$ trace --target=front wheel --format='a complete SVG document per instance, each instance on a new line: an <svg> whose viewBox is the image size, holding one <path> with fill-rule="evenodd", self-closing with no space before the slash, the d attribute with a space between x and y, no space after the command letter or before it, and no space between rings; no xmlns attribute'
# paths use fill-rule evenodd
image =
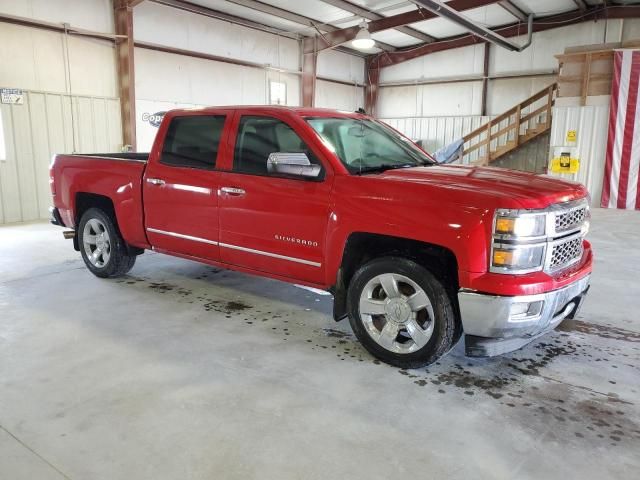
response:
<svg viewBox="0 0 640 480"><path fill-rule="evenodd" d="M383 257L368 262L355 273L348 288L347 303L350 324L357 338L371 354L389 364L403 368L416 368L431 364L452 348L455 339L456 321L453 307L444 287L428 270L413 261L399 257Z"/></svg>
<svg viewBox="0 0 640 480"><path fill-rule="evenodd" d="M89 208L82 216L78 226L78 240L82 257L88 269L95 275L102 278L118 277L127 274L135 264L136 256L129 254L127 247L112 217L99 208Z"/></svg>

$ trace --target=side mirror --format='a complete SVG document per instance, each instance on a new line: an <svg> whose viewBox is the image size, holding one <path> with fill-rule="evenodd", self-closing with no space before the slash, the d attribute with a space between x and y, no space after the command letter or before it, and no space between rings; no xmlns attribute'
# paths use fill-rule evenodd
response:
<svg viewBox="0 0 640 480"><path fill-rule="evenodd" d="M297 153L274 152L269 155L267 162L267 169L269 173L276 173L307 178L317 178L321 172L321 166L316 164L311 164L306 154L301 152Z"/></svg>

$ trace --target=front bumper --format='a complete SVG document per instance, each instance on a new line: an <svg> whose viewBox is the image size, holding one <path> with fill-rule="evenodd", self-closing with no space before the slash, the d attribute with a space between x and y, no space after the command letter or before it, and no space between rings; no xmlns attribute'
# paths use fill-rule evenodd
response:
<svg viewBox="0 0 640 480"><path fill-rule="evenodd" d="M458 293L458 297L465 338L466 355L471 356L495 356L518 349L554 328L565 318L574 318L581 307L589 287L590 275L587 275L560 289L536 295L510 296L498 296L462 290Z"/></svg>

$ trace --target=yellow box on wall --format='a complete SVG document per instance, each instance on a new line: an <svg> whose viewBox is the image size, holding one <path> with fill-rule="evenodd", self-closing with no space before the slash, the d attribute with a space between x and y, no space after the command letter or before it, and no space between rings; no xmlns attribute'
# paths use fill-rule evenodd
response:
<svg viewBox="0 0 640 480"><path fill-rule="evenodd" d="M554 173L562 173L573 174L579 172L580 162L578 158L573 158L568 155L563 153L560 157L553 158L551 162L551 171Z"/></svg>

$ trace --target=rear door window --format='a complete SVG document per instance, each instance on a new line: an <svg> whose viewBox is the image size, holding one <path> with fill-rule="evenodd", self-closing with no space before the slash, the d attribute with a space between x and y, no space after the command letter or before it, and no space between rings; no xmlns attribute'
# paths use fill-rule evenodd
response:
<svg viewBox="0 0 640 480"><path fill-rule="evenodd" d="M168 128L163 147L160 163L170 166L211 170L215 169L220 142L226 117L222 115L200 115L196 116L185 116L173 118Z"/></svg>

